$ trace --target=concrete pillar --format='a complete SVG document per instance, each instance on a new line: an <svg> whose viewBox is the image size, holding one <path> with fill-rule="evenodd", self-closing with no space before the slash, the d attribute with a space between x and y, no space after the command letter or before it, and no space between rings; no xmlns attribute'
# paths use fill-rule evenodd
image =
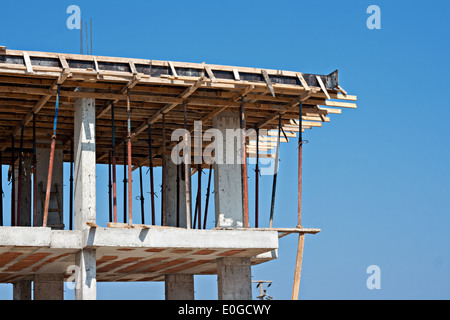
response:
<svg viewBox="0 0 450 320"><path fill-rule="evenodd" d="M165 276L165 300L194 300L194 275L190 274L169 274Z"/></svg>
<svg viewBox="0 0 450 320"><path fill-rule="evenodd" d="M96 300L97 291L96 288L96 249L84 249L77 253L76 252L75 262L79 269L76 275L75 300Z"/></svg>
<svg viewBox="0 0 450 320"><path fill-rule="evenodd" d="M36 274L34 281L34 300L64 300L64 274L60 274Z"/></svg>
<svg viewBox="0 0 450 320"><path fill-rule="evenodd" d="M222 134L222 151L222 156L219 155L217 160L214 164L214 185L215 207L215 215L216 227L244 227L243 199L242 190L242 173L238 150L240 150L239 135L240 123L239 112L225 111L213 118L213 128L219 129Z"/></svg>
<svg viewBox="0 0 450 320"><path fill-rule="evenodd" d="M217 259L217 270L218 292L218 300L252 300L251 277L251 265L250 258L239 258L226 257Z"/></svg>
<svg viewBox="0 0 450 320"><path fill-rule="evenodd" d="M79 230L88 230L87 222L96 222L96 161L95 118L95 99L75 98L74 127L74 229ZM75 296L77 300L95 300L97 292L96 287L96 249L84 249L76 254L75 263L79 268L76 277L76 288Z"/></svg>
<svg viewBox="0 0 450 320"><path fill-rule="evenodd" d="M27 280L23 280L13 283L13 300L31 300L31 281Z"/></svg>
<svg viewBox="0 0 450 320"><path fill-rule="evenodd" d="M95 99L75 98L74 143L74 229L79 230L85 230L89 228L85 222L96 222L96 154L95 131Z"/></svg>
<svg viewBox="0 0 450 320"><path fill-rule="evenodd" d="M20 226L31 226L32 199L31 190L31 158L25 156L22 160L22 171L20 189L20 199L18 199L19 193L19 164L15 168L15 189L16 197L15 195L16 203L15 207L16 209L16 214L18 214L19 206L20 201Z"/></svg>
<svg viewBox="0 0 450 320"><path fill-rule="evenodd" d="M166 191L166 226L177 226L177 166L172 160L170 155L166 155L166 168L167 172ZM188 223L186 214L187 210L186 197L186 189L184 177L184 164L179 165L179 202L180 210L179 227L187 228Z"/></svg>
<svg viewBox="0 0 450 320"><path fill-rule="evenodd" d="M47 226L53 229L63 229L64 227L63 220L60 219L63 217L63 187L64 183L63 176L63 150L55 148L54 158L51 185L52 183L51 191L53 194L50 197L48 218L47 219ZM36 178L37 182L37 226L42 226L45 200L45 194L47 186L49 164L50 152L50 148L39 148L36 150L37 170ZM57 212L50 212L50 209L55 209L60 207L61 215ZM59 191L59 196L53 193ZM50 147L50 140L48 140L48 144Z"/></svg>

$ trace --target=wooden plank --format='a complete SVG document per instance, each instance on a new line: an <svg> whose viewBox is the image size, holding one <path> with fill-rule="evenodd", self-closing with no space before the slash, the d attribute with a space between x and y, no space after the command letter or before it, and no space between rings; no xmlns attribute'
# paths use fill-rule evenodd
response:
<svg viewBox="0 0 450 320"><path fill-rule="evenodd" d="M34 72L33 69L31 62L30 57L28 53L29 52L23 52L23 56L26 68L26 72L28 73L32 73Z"/></svg>
<svg viewBox="0 0 450 320"><path fill-rule="evenodd" d="M296 73L297 78L298 78L305 90L310 91L311 89L304 78L302 73L301 72L297 72L299 73Z"/></svg>
<svg viewBox="0 0 450 320"><path fill-rule="evenodd" d="M236 68L233 68L233 72L234 78L236 81L240 81L240 77L239 72Z"/></svg>
<svg viewBox="0 0 450 320"><path fill-rule="evenodd" d="M172 62L170 61L168 61L168 63L174 77L175 76L177 79L178 75L174 66Z"/></svg>
<svg viewBox="0 0 450 320"><path fill-rule="evenodd" d="M275 97L275 94L272 82L271 81L266 70L261 70L262 74L272 96Z"/></svg>
<svg viewBox="0 0 450 320"><path fill-rule="evenodd" d="M209 66L205 65L205 70L208 75L208 76L213 83L217 82L217 80L214 74Z"/></svg>
<svg viewBox="0 0 450 320"><path fill-rule="evenodd" d="M327 99L331 99L331 98L322 80L320 76L316 75L316 78L319 83L320 86L322 90L325 94L327 97Z"/></svg>

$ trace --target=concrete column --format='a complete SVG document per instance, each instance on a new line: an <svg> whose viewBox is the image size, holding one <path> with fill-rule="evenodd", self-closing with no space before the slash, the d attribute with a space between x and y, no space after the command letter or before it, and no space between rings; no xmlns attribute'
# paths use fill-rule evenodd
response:
<svg viewBox="0 0 450 320"><path fill-rule="evenodd" d="M96 222L96 169L95 112L95 99L78 98L75 100L74 127L74 229L79 230L88 230L87 222ZM75 298L78 300L96 300L96 249L83 249L76 254L75 262L79 269L76 276L76 287Z"/></svg>
<svg viewBox="0 0 450 320"><path fill-rule="evenodd" d="M194 300L194 276L191 274L169 274L165 276L165 300Z"/></svg>
<svg viewBox="0 0 450 320"><path fill-rule="evenodd" d="M167 173L166 190L167 194L166 199L166 222L167 226L177 226L177 166L172 160L170 155L166 155L166 163ZM179 200L180 212L179 227L186 228L188 223L186 214L187 210L186 203L186 189L184 177L184 164L179 165Z"/></svg>
<svg viewBox="0 0 450 320"><path fill-rule="evenodd" d="M40 148L36 150L37 160L37 177L36 175L37 183L37 226L42 226L45 200L45 194L47 186L49 164L50 152L50 148ZM56 197L56 193L51 195L49 205L49 209L55 209L61 206L61 217L63 217L63 187L64 183L63 176L63 150L59 149L55 149L51 185L52 183L51 191L52 193L58 191L60 196ZM53 229L63 229L64 225L58 212L48 212L47 225ZM50 147L50 140L48 140L48 144Z"/></svg>
<svg viewBox="0 0 450 320"><path fill-rule="evenodd" d="M74 143L74 229L79 230L84 230L89 228L85 222L96 222L96 154L95 131L95 99L75 98Z"/></svg>
<svg viewBox="0 0 450 320"><path fill-rule="evenodd" d="M13 284L13 300L31 300L31 281L27 280L21 280L23 281L18 281L14 283Z"/></svg>
<svg viewBox="0 0 450 320"><path fill-rule="evenodd" d="M75 300L96 300L97 291L96 288L96 249L84 249L77 253L76 252L75 262L79 269L76 275Z"/></svg>
<svg viewBox="0 0 450 320"><path fill-rule="evenodd" d="M238 150L240 150L239 135L240 123L239 112L225 111L213 118L213 128L219 129L222 134L222 155L219 154L217 160L214 164L214 185L215 207L215 215L216 227L244 227L243 199L242 190L242 173Z"/></svg>
<svg viewBox="0 0 450 320"><path fill-rule="evenodd" d="M19 165L16 166L15 171L15 182L16 204L15 206L17 215L19 208L19 201L20 203L20 226L31 226L32 197L31 192L31 158L25 156L22 160L22 165L21 186L20 199L18 199L19 193Z"/></svg>
<svg viewBox="0 0 450 320"><path fill-rule="evenodd" d="M36 274L34 282L34 300L64 300L64 274Z"/></svg>
<svg viewBox="0 0 450 320"><path fill-rule="evenodd" d="M251 277L251 267L250 258L239 258L226 257L217 259L217 270L218 292L218 300L252 300Z"/></svg>

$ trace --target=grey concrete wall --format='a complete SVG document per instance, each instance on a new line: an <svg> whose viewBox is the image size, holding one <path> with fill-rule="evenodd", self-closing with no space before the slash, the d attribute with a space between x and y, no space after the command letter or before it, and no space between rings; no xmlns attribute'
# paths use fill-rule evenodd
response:
<svg viewBox="0 0 450 320"><path fill-rule="evenodd" d="M18 205L20 201L20 226L31 226L32 201L31 188L31 158L27 157L24 157L22 163L22 167L20 199L18 199L19 193L19 166L17 165L15 169L15 183L16 203L15 207L16 209L16 213L18 214L19 207Z"/></svg>

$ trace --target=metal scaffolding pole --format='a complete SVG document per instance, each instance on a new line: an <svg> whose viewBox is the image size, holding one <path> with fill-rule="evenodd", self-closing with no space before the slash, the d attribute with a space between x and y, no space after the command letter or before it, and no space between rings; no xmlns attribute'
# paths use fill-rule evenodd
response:
<svg viewBox="0 0 450 320"><path fill-rule="evenodd" d="M212 173L213 164L210 164L209 174L208 178L208 182L206 195L205 206L204 220L203 225L203 229L207 228L206 227L207 217L209 203L210 189Z"/></svg>
<svg viewBox="0 0 450 320"><path fill-rule="evenodd" d="M145 224L145 220L144 203L143 186L143 185L142 166L139 167L140 186L140 195L141 213L141 218L142 224Z"/></svg>
<svg viewBox="0 0 450 320"><path fill-rule="evenodd" d="M112 101L111 106L111 111L112 133L112 177L113 199L113 220L116 224L117 220L117 193L116 172L116 155L115 134L115 125L114 108L114 104Z"/></svg>
<svg viewBox="0 0 450 320"><path fill-rule="evenodd" d="M132 164L131 141L131 115L130 96L130 92L128 88L127 90L127 143L128 157L127 161L128 167L128 177L129 181L128 186L128 220L129 218L128 224L132 226Z"/></svg>
<svg viewBox="0 0 450 320"><path fill-rule="evenodd" d="M298 154L298 223L297 227L300 228L302 227L301 220L301 208L302 186L302 146L303 142L302 137L302 102L300 102L299 107L299 131ZM298 241L296 261L295 268L293 288L292 296L292 300L298 300L302 263L303 256L304 240L305 235L300 233Z"/></svg>
<svg viewBox="0 0 450 320"><path fill-rule="evenodd" d="M37 114L33 113L33 165L32 163L33 169L33 226L37 226L37 161L36 140L36 115ZM72 163L71 165L71 170L72 168ZM72 144L73 146L73 141Z"/></svg>
<svg viewBox="0 0 450 320"><path fill-rule="evenodd" d="M151 134L151 125L152 124L148 123L148 134L149 154L149 158L150 164L149 162L150 180L150 185L151 191L150 189L151 197L151 203L152 221L152 225L155 225L155 218L156 220L155 213L155 202L154 195L155 197L154 188L153 165L152 147Z"/></svg>
<svg viewBox="0 0 450 320"><path fill-rule="evenodd" d="M273 182L272 189L271 206L270 211L270 215L269 228L272 228L273 226L274 207L275 203L276 187L277 181L277 177L279 158L280 139L281 137L281 124L282 116L283 115L279 114L278 128L278 132L276 148L276 154L274 166Z"/></svg>
<svg viewBox="0 0 450 320"><path fill-rule="evenodd" d="M11 174L12 182L11 203L11 226L15 226L16 218L15 213L16 215L15 200L15 150L15 139L13 135L11 138L12 155L11 153L11 166L12 170Z"/></svg>
<svg viewBox="0 0 450 320"><path fill-rule="evenodd" d="M53 169L54 155L56 144L56 136L57 122L59 103L60 89L61 85L58 85L56 102L55 109L54 123L53 130L53 134L51 138L52 139L51 143L51 147L49 165L48 175L47 182L46 194L44 210L43 221L43 227L47 226L48 213L50 197L51 188L52 174Z"/></svg>
<svg viewBox="0 0 450 320"><path fill-rule="evenodd" d="M246 136L245 131L246 127L245 118L244 106L245 102L243 96L241 96L240 115L241 142L241 158L242 166L241 164L242 178L242 186L243 204L244 222L247 229L249 226L248 203L248 192L247 169L247 165L246 142Z"/></svg>

